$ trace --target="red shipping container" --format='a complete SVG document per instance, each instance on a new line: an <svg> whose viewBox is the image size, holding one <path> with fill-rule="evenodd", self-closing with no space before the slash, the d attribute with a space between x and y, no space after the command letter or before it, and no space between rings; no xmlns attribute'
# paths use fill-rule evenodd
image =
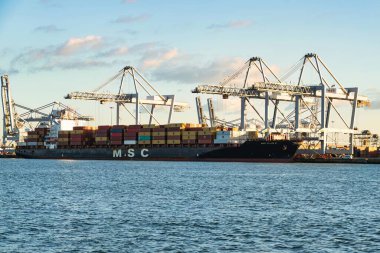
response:
<svg viewBox="0 0 380 253"><path fill-rule="evenodd" d="M179 136L167 136L167 140L181 140L181 136L177 135Z"/></svg>
<svg viewBox="0 0 380 253"><path fill-rule="evenodd" d="M179 127L168 127L170 128L166 128L168 132L180 131L182 129Z"/></svg>
<svg viewBox="0 0 380 253"><path fill-rule="evenodd" d="M124 129L128 127L125 125L114 125L113 124L112 129Z"/></svg>
<svg viewBox="0 0 380 253"><path fill-rule="evenodd" d="M137 136L137 132L125 132L124 135L127 136Z"/></svg>
<svg viewBox="0 0 380 253"><path fill-rule="evenodd" d="M137 140L137 136L124 136L124 140Z"/></svg>
<svg viewBox="0 0 380 253"><path fill-rule="evenodd" d="M96 141L96 143L94 144L99 145L106 145L109 143L106 141Z"/></svg>
<svg viewBox="0 0 380 253"><path fill-rule="evenodd" d="M212 144L212 140L208 140L202 139L204 140L198 140L198 143L201 144Z"/></svg>
<svg viewBox="0 0 380 253"><path fill-rule="evenodd" d="M164 136L152 136L152 140L166 140L166 137Z"/></svg>
<svg viewBox="0 0 380 253"><path fill-rule="evenodd" d="M186 128L186 131L201 131L204 129L201 127L196 127L192 128Z"/></svg>
<svg viewBox="0 0 380 253"><path fill-rule="evenodd" d="M209 140L213 139L213 136L211 135L198 135L198 140L208 140L211 139Z"/></svg>
<svg viewBox="0 0 380 253"><path fill-rule="evenodd" d="M164 132L167 130L164 128L153 128L152 131L155 132Z"/></svg>
<svg viewBox="0 0 380 253"><path fill-rule="evenodd" d="M182 140L181 143L184 144L196 144L196 140Z"/></svg>
<svg viewBox="0 0 380 253"><path fill-rule="evenodd" d="M127 126L127 129L140 129L143 127L140 125L131 125Z"/></svg>
<svg viewBox="0 0 380 253"><path fill-rule="evenodd" d="M108 129L99 129L95 131L98 133L108 133L111 131Z"/></svg>
<svg viewBox="0 0 380 253"><path fill-rule="evenodd" d="M110 136L113 137L122 137L123 135L123 133L111 133Z"/></svg>

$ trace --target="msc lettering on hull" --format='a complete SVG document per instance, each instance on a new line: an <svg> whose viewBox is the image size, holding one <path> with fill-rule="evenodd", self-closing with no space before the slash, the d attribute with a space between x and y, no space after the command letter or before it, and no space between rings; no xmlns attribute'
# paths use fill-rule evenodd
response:
<svg viewBox="0 0 380 253"><path fill-rule="evenodd" d="M127 149L126 153L123 153L121 149L116 149L118 150L113 150L113 158L118 158L127 157L132 158L136 157L136 151L133 149ZM149 157L149 150L147 149L141 149L139 156L145 158Z"/></svg>

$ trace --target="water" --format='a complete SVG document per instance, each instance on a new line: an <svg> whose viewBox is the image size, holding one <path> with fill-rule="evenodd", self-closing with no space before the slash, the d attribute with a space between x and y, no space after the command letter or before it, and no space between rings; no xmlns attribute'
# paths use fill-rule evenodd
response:
<svg viewBox="0 0 380 253"><path fill-rule="evenodd" d="M380 252L380 169L378 165L280 164L212 163L138 162L28 160L0 159L0 252Z"/></svg>

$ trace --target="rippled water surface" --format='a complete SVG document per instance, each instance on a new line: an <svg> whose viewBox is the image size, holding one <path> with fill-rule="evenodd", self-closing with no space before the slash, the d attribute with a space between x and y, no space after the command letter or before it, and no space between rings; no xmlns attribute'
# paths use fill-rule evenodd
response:
<svg viewBox="0 0 380 253"><path fill-rule="evenodd" d="M29 160L0 159L0 252L380 252L380 165L278 164L213 163L141 162Z"/></svg>

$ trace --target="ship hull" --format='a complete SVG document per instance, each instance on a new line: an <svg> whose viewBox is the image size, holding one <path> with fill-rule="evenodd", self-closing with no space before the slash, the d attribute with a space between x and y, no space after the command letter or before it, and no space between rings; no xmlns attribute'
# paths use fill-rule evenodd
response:
<svg viewBox="0 0 380 253"><path fill-rule="evenodd" d="M93 160L142 160L165 161L209 161L232 162L290 162L298 148L298 144L288 141L248 141L243 144L238 146L219 146L215 145L205 146L149 146L133 146L111 147L93 147L46 149L19 149L15 152L19 157L41 159L70 159Z"/></svg>

